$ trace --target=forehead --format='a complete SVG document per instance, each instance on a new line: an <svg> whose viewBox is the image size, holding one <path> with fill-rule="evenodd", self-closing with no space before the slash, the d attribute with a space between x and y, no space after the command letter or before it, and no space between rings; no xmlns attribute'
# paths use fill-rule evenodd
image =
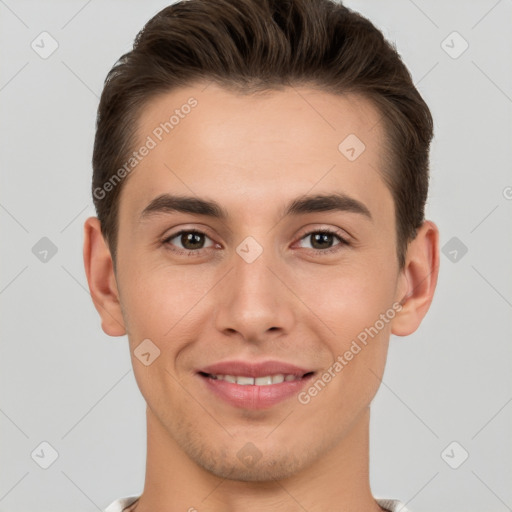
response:
<svg viewBox="0 0 512 512"><path fill-rule="evenodd" d="M370 102L357 95L334 95L317 89L293 87L248 95L235 93L213 84L207 86L203 84L175 90L158 96L148 103L141 114L137 129L138 139L135 150L140 156L122 191L121 207L134 220L151 200L164 192L193 196L214 198L228 209L235 208L239 219L276 208L298 195L335 191L348 194L366 204L379 216L379 209L392 209L392 202L379 171L383 161L382 126L379 113ZM143 145L150 149L143 151ZM380 195L382 200L374 201Z"/></svg>

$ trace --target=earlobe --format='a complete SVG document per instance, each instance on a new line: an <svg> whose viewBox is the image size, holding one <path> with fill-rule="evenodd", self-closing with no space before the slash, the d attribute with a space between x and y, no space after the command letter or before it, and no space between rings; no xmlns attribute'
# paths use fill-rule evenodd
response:
<svg viewBox="0 0 512 512"><path fill-rule="evenodd" d="M431 221L425 221L418 231L415 239L410 242L408 247L405 266L400 277L402 284L399 299L402 305L402 309L393 320L391 328L391 333L400 336L406 336L416 331L427 312L432 301L437 282L439 269L439 232L437 226Z"/></svg>
<svg viewBox="0 0 512 512"><path fill-rule="evenodd" d="M84 222L84 243L83 252L84 264L90 292L94 305L100 315L102 328L105 333L111 336L122 336L126 333L113 266L110 251L102 235L100 223L98 217L90 217Z"/></svg>

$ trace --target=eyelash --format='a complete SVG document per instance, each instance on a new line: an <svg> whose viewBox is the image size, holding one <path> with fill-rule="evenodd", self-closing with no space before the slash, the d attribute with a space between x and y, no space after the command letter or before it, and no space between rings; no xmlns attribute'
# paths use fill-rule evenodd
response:
<svg viewBox="0 0 512 512"><path fill-rule="evenodd" d="M334 230L324 229L320 229L318 230L313 230L303 235L299 240L302 240L314 234L323 234L334 235L340 242L339 244L327 249L310 249L314 254L323 255L333 253L339 251L341 247L350 245L348 241L341 236L340 232ZM171 235L162 241L163 245L169 246L169 250L185 256L197 256L201 255L203 250L209 248L203 248L195 250L191 250L176 248L171 248L170 240L171 240L183 234L188 234L192 233L205 236L209 238L207 234L199 230L193 229L183 229Z"/></svg>

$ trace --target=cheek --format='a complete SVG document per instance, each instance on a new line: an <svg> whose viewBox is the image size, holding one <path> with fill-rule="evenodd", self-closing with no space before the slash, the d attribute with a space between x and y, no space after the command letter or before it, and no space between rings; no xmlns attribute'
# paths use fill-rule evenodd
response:
<svg viewBox="0 0 512 512"><path fill-rule="evenodd" d="M331 425L333 429L344 426L348 428L347 422L358 415L362 410L368 406L378 390L385 366L389 341L391 321L396 311L392 308L390 288L385 286L376 287L370 280L346 278L330 281L336 290L329 293L317 307L318 314L333 331L323 340L332 360L313 384L314 389L306 390L302 403L310 403L325 425Z"/></svg>
<svg viewBox="0 0 512 512"><path fill-rule="evenodd" d="M183 322L187 323L187 318L201 299L213 286L213 275L200 269L199 266L179 266L160 263L155 265L145 262L142 258L137 261L126 261L125 272L125 278L123 282L122 295L123 308L126 312L128 319L130 331L133 335L148 337L152 336L161 340L171 336L174 329L182 329Z"/></svg>
<svg viewBox="0 0 512 512"><path fill-rule="evenodd" d="M307 303L313 313L323 320L325 324L331 328L330 335L339 341L341 350L349 340L356 337L367 328L373 326L383 313L392 307L395 286L394 275L390 274L390 269L380 269L378 264L366 264L361 261L348 266L332 267L321 275L317 274L314 281L316 286L311 288L311 275L306 282L303 277L302 293L307 297Z"/></svg>
<svg viewBox="0 0 512 512"><path fill-rule="evenodd" d="M347 267L331 268L330 274L317 281L317 293L309 292L307 303L311 309L330 329L321 328L325 333L324 343L329 352L333 362L338 361L336 366L330 366L330 374L325 374L322 380L332 382L325 387L330 389L325 393L324 399L338 404L342 412L368 403L377 391L385 366L392 320L397 312L393 307L395 277L387 266L384 270L378 263L373 266L367 262L360 261Z"/></svg>
<svg viewBox="0 0 512 512"><path fill-rule="evenodd" d="M125 260L123 284L121 298L128 328L130 350L135 376L142 394L154 412L158 406L153 402L161 396L173 396L177 401L183 390L175 380L176 366L188 352L192 341L200 338L204 322L202 316L201 300L213 286L215 280L197 267L171 266L167 264L152 265L141 259ZM148 357L152 362L146 366ZM141 356L149 351L150 356Z"/></svg>

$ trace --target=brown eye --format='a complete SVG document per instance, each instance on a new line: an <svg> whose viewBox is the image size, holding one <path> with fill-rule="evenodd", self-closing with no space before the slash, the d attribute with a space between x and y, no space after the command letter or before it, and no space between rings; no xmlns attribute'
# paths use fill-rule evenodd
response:
<svg viewBox="0 0 512 512"><path fill-rule="evenodd" d="M319 253L327 253L339 250L343 246L348 245L348 242L336 232L328 230L319 230L307 233L301 240L301 241L310 239L310 248ZM333 245L336 238L340 242Z"/></svg>
<svg viewBox="0 0 512 512"><path fill-rule="evenodd" d="M171 246L171 249L180 252L198 252L205 247L205 241L206 239L210 240L206 234L197 230L182 230L164 239L163 244ZM177 245L176 250L172 247ZM209 247L214 246L213 242Z"/></svg>
<svg viewBox="0 0 512 512"><path fill-rule="evenodd" d="M194 232L190 233L183 233L180 237L180 241L184 248L188 250L200 249L204 243L204 235L197 233Z"/></svg>

